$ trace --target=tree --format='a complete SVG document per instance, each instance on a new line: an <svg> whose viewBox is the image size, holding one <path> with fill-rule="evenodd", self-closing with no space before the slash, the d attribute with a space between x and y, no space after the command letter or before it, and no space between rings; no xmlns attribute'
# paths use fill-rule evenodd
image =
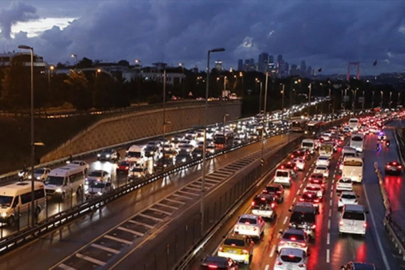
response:
<svg viewBox="0 0 405 270"><path fill-rule="evenodd" d="M119 66L123 66L128 67L130 66L130 63L126 60L120 60L118 63Z"/></svg>
<svg viewBox="0 0 405 270"><path fill-rule="evenodd" d="M4 68L4 77L2 80L2 89L1 100L3 105L9 110L18 111L29 107L30 103L30 78L29 80L30 73L28 68L24 68L21 62L11 61L10 67Z"/></svg>
<svg viewBox="0 0 405 270"><path fill-rule="evenodd" d="M92 60L85 57L77 63L77 68L89 68L93 67L93 62Z"/></svg>
<svg viewBox="0 0 405 270"><path fill-rule="evenodd" d="M70 101L77 110L81 110L86 111L92 107L92 94L89 88L89 83L83 72L77 72L71 69L68 77L64 82L68 85L68 89L70 94Z"/></svg>

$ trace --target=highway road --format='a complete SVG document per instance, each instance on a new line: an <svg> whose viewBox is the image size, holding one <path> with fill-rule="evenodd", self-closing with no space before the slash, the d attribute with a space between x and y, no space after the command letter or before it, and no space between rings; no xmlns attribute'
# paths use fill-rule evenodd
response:
<svg viewBox="0 0 405 270"><path fill-rule="evenodd" d="M112 202L100 210L95 210L92 215L83 218L73 222L68 226L62 229L46 235L1 257L0 264L0 269L46 269L52 266L58 266L62 261L64 262L71 254L75 254L84 245L91 242L101 235L103 235L112 228L138 213L142 212L153 204L159 201L164 197L177 191L201 176L201 165L198 165L165 178L161 179L134 192L126 196ZM206 164L206 168L207 173L212 173L232 162L239 160L260 149L261 145L259 142L223 155L217 157ZM267 139L266 148L270 149L277 145L280 145L288 139L288 135L280 135ZM216 176L214 175L210 180L207 176L207 188L219 182L215 179L221 172ZM88 261L84 260L77 265L69 267L79 269L85 269ZM182 196L186 198L197 194L196 190L189 189L188 194L183 192ZM156 216L152 213L146 213L150 219L158 220L162 217ZM124 235L115 235L117 239L127 237ZM198 189L198 183L193 183L194 189ZM291 134L290 139L296 138L297 134ZM167 204L165 209L176 206ZM97 162L92 166L101 166ZM144 225L152 226L146 222L144 220ZM129 243L124 241L117 244L122 244ZM226 172L222 172L222 176L226 176ZM181 202L181 196L176 199ZM19 259L23 256L24 260ZM84 261L84 265L80 264Z"/></svg>
<svg viewBox="0 0 405 270"><path fill-rule="evenodd" d="M368 216L368 228L365 237L347 236L339 236L338 231L338 225L340 213L337 208L337 196L335 188L336 181L339 177L337 169L337 164L340 157L340 150L335 154L331 164L329 177L323 202L321 206L321 212L317 218L315 239L311 242L309 251L310 255L307 269L340 269L339 267L349 261L362 261L375 263L378 268L388 270L405 269L405 265L395 251L390 241L386 236L382 221L385 213L376 175L373 169L373 163L377 161L382 164L386 164L384 159L395 158L396 148L383 149L381 153L376 153L375 147L376 143L376 135L368 135L365 142L364 161L364 183L356 185L354 189L359 198L359 203L367 206L370 212ZM297 201L298 193L302 192L313 169L315 157L307 165L306 172L300 172L298 178L291 188L287 189L285 200L278 208L277 221L267 223L264 235L255 245L251 266L240 265L240 269L262 269L267 270L272 269L277 255L275 251L281 235L279 231L287 228L290 214L287 210ZM231 221L226 224L211 242L206 245L203 251L199 252L189 269L198 269L200 259L209 254L215 254L223 236L229 233L236 221L238 216L245 212L250 212L250 201L247 201ZM399 201L401 196L393 195L392 200ZM274 175L268 175L269 183ZM401 207L398 213L404 213ZM399 192L392 189L388 192ZM390 130L387 135L390 136Z"/></svg>

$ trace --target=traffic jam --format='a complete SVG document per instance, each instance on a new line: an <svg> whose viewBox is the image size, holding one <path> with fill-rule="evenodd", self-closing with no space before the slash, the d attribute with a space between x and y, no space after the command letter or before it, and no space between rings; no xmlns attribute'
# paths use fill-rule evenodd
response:
<svg viewBox="0 0 405 270"><path fill-rule="evenodd" d="M389 147L389 142L382 132L384 122L394 118L398 115L394 114L353 118L343 125L333 127L325 131L321 129L322 121L307 121L305 130L306 138L302 140L300 148L290 153L288 157L274 170L274 175L264 189L253 197L249 209L239 216L237 222L223 239L213 254L205 257L202 261L200 269L251 269L256 249L276 234L277 243L272 242L269 256L273 258L273 265L266 265L265 269L313 269L317 264L317 256L311 257L311 247L321 240L315 238L326 238L330 243L330 233L324 235L317 232L327 225L322 222L328 214L323 208L326 202L325 194L330 192L330 208L334 207L339 213L339 220L330 219L332 209L329 210L328 231L331 227L331 221L336 223L334 227L339 236L348 234L363 237L367 233L368 223L368 211L365 200L361 199L358 190L362 183L363 177L363 153L365 136L378 136L377 152L383 146ZM340 269L376 269L373 262L355 262L347 261ZM400 174L402 170L402 166L399 161L391 161L385 165L385 173ZM281 220L277 218L283 212L276 210L288 201L293 203L287 208L290 214ZM285 225L283 230L270 232L271 228L281 222ZM330 256L328 248L326 256ZM359 268L352 268L354 264ZM296 193L290 192L294 189Z"/></svg>

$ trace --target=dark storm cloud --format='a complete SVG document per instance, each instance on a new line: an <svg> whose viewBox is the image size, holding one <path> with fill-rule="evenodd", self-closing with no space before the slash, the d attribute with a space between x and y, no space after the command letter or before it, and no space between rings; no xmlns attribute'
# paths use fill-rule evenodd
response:
<svg viewBox="0 0 405 270"><path fill-rule="evenodd" d="M167 1L69 1L63 2L64 16L80 17L63 30L55 27L34 38L28 39L24 33L18 34L13 42L15 47L22 42L30 44L50 62L70 60L69 55L73 53L95 59L103 59L111 61L141 59L145 65L157 61L164 61L174 65L183 61L188 68L197 65L202 69L205 64L207 50L216 47L226 47L226 52L213 55L213 60L222 59L227 67L235 67L238 58L257 58L258 54L264 51L274 55L283 54L285 59L291 64L306 60L308 65L323 67L324 72L345 72L345 64L349 61L361 61L362 65L367 73L372 73L376 70L383 71L404 70L405 44L405 4L401 1L215 1ZM50 17L55 13L60 15L62 8L55 6L45 7L49 1L29 1L41 12L41 16ZM35 16L34 9L27 13L17 13L25 16L9 16L6 22L13 22L30 19L26 15ZM379 59L377 67L371 67L375 59ZM7 24L0 18L1 27Z"/></svg>
<svg viewBox="0 0 405 270"><path fill-rule="evenodd" d="M0 23L1 33L4 38L10 39L11 27L18 22L25 22L39 18L36 14L36 9L32 6L21 2L15 1L17 2L12 2L10 6L0 11Z"/></svg>

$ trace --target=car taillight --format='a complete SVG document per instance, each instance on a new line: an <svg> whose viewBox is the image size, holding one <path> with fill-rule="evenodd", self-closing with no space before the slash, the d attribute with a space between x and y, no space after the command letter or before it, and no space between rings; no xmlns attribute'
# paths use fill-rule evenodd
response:
<svg viewBox="0 0 405 270"><path fill-rule="evenodd" d="M321 187L324 188L325 186L325 184L321 184Z"/></svg>
<svg viewBox="0 0 405 270"><path fill-rule="evenodd" d="M278 262L277 260L276 265L282 265L282 264L279 260Z"/></svg>
<svg viewBox="0 0 405 270"><path fill-rule="evenodd" d="M283 241L282 239L279 243L279 245L284 245L285 243L284 239Z"/></svg>
<svg viewBox="0 0 405 270"><path fill-rule="evenodd" d="M310 227L313 229L317 228L316 227L316 224L314 224Z"/></svg>
<svg viewBox="0 0 405 270"><path fill-rule="evenodd" d="M294 158L294 155L291 155L291 158Z"/></svg>
<svg viewBox="0 0 405 270"><path fill-rule="evenodd" d="M216 265L208 265L208 268L211 269L216 269L219 267Z"/></svg>
<svg viewBox="0 0 405 270"><path fill-rule="evenodd" d="M223 247L219 247L219 249L218 250L222 252L223 251Z"/></svg>
<svg viewBox="0 0 405 270"><path fill-rule="evenodd" d="M297 266L301 268L305 267L305 264L300 264Z"/></svg>
<svg viewBox="0 0 405 270"><path fill-rule="evenodd" d="M248 254L249 252L249 251L244 249L242 252L244 254Z"/></svg>
<svg viewBox="0 0 405 270"><path fill-rule="evenodd" d="M305 243L300 243L301 247L305 247L304 248L308 245Z"/></svg>
<svg viewBox="0 0 405 270"><path fill-rule="evenodd" d="M275 207L275 203L271 203L271 208L274 208Z"/></svg>
<svg viewBox="0 0 405 270"><path fill-rule="evenodd" d="M253 202L252 200L251 206L253 207L255 204L254 200Z"/></svg>
<svg viewBox="0 0 405 270"><path fill-rule="evenodd" d="M363 225L364 228L367 228L367 224L366 221Z"/></svg>
<svg viewBox="0 0 405 270"><path fill-rule="evenodd" d="M339 225L344 225L344 223L345 222L341 221L340 220Z"/></svg>
<svg viewBox="0 0 405 270"><path fill-rule="evenodd" d="M401 169L402 167L402 165L398 165L398 168Z"/></svg>
<svg viewBox="0 0 405 270"><path fill-rule="evenodd" d="M386 165L386 168L390 168L390 165Z"/></svg>
<svg viewBox="0 0 405 270"><path fill-rule="evenodd" d="M299 198L299 201L302 202L305 200L303 198Z"/></svg>
<svg viewBox="0 0 405 270"><path fill-rule="evenodd" d="M291 237L290 240L295 241L296 241L296 237Z"/></svg>
<svg viewBox="0 0 405 270"><path fill-rule="evenodd" d="M315 199L314 201L315 203L319 203L320 200L319 199Z"/></svg>
<svg viewBox="0 0 405 270"><path fill-rule="evenodd" d="M277 194L281 194L282 192L281 191L277 191Z"/></svg>

